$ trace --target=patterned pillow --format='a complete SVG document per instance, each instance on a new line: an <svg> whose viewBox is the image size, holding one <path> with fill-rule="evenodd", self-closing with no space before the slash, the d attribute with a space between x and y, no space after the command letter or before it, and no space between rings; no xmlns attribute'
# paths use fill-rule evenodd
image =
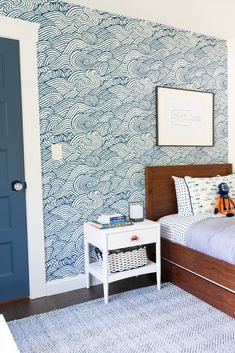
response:
<svg viewBox="0 0 235 353"><path fill-rule="evenodd" d="M192 210L191 201L188 188L184 178L173 176L171 177L173 178L175 185L176 195L178 211L178 214L184 216L192 215L193 214Z"/></svg>
<svg viewBox="0 0 235 353"><path fill-rule="evenodd" d="M225 182L229 185L230 191L229 193L230 197L234 199L235 195L235 173L227 176L219 176L207 178L194 178L187 176L184 178L188 188L191 201L192 209L194 215L207 212L213 212L218 196L218 186L221 182Z"/></svg>

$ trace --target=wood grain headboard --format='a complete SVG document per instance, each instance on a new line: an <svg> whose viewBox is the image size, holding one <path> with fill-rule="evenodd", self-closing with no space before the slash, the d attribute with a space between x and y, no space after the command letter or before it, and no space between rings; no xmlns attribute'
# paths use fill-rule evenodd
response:
<svg viewBox="0 0 235 353"><path fill-rule="evenodd" d="M227 175L232 173L232 164L210 164L208 165L191 165L169 166L150 166L145 168L146 201L147 215L147 219L156 220L163 216L177 213L177 204L174 184L172 176L177 176L182 177L186 176L199 177L210 177L218 175Z"/></svg>

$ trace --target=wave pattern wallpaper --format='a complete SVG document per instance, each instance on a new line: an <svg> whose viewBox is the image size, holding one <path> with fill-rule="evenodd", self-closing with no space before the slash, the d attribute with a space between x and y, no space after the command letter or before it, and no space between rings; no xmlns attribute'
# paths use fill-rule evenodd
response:
<svg viewBox="0 0 235 353"><path fill-rule="evenodd" d="M38 50L38 70L40 101L41 149L42 157L43 191L47 281L76 275L84 272L83 229L83 221L94 219L102 212L113 211L127 212L129 200L145 200L144 167L148 165L191 164L227 162L227 58L225 41L145 21L123 17L62 2L38 0L0 0L0 13L7 16L40 23ZM215 92L215 146L207 148L171 147L159 148L156 144L155 89L156 85ZM60 143L63 149L63 159L58 162L51 159L51 144Z"/></svg>

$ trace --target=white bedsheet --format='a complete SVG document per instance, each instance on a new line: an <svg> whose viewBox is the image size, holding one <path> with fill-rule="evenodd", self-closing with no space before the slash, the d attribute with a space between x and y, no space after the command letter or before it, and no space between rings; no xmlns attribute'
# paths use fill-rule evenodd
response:
<svg viewBox="0 0 235 353"><path fill-rule="evenodd" d="M215 215L211 213L207 213L203 214L194 215L186 216L182 216L177 214L169 215L161 218L156 222L160 223L161 235L163 237L180 244L182 245L186 245L185 242L185 236L187 231L192 224L197 222L203 219L211 217L219 217L224 216L219 214Z"/></svg>

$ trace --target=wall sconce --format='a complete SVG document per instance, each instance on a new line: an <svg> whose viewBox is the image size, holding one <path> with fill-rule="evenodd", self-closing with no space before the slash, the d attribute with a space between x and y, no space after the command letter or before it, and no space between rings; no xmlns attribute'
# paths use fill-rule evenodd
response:
<svg viewBox="0 0 235 353"><path fill-rule="evenodd" d="M144 207L143 202L139 201L135 202L130 202L129 205L129 218L134 222L139 222L144 221Z"/></svg>

